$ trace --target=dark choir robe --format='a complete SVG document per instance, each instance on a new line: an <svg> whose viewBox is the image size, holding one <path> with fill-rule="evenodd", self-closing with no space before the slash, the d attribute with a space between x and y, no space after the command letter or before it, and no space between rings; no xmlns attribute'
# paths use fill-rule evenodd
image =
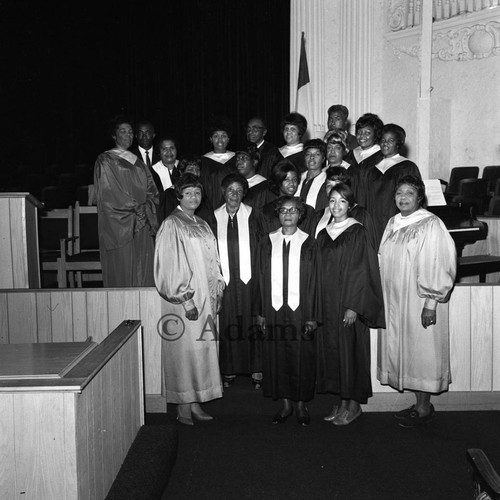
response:
<svg viewBox="0 0 500 500"><path fill-rule="evenodd" d="M254 326L251 303L254 293L253 287L258 279L256 271L257 245L257 218L254 209L242 203L240 208L233 218L228 215L225 204L215 211L216 226L214 232L217 237L223 277L226 285L223 297L222 306L219 316L219 361L221 373L225 375L244 374L250 374L262 371L262 335ZM222 230L222 224L226 230Z"/></svg>
<svg viewBox="0 0 500 500"><path fill-rule="evenodd" d="M315 178L308 180L307 177L307 171L301 174L300 183L298 187L297 192L303 202L311 206L315 210L321 210L329 205L329 198L326 189L326 172L321 172Z"/></svg>
<svg viewBox="0 0 500 500"><path fill-rule="evenodd" d="M263 206L259 215L258 227L259 237L262 238L281 227L279 219L275 211L274 204L274 200ZM310 235L314 236L313 231L316 223L315 220L315 212L313 208L308 205L304 204L305 209L305 213L301 221L298 225L298 228Z"/></svg>
<svg viewBox="0 0 500 500"><path fill-rule="evenodd" d="M378 262L376 252L368 242L365 228L353 219L349 218L338 225L332 224L320 232L317 239L321 257L321 270L325 278L322 282L323 323L318 330L318 369L317 392L322 393L334 393L344 399L352 399L363 404L372 396L370 365L370 335L369 328L385 327L384 308ZM344 314L347 308L358 313L357 321L351 326L347 327L343 325ZM335 226L346 229L333 240L331 235Z"/></svg>
<svg viewBox="0 0 500 500"><path fill-rule="evenodd" d="M201 176L200 178L205 191L205 195L213 209L219 208L224 202L224 200L221 185L223 179L229 174L235 172L236 156L234 156L225 163L221 163L211 158L202 155Z"/></svg>
<svg viewBox="0 0 500 500"><path fill-rule="evenodd" d="M264 140L262 144L257 148L261 156L259 164L257 169L257 173L267 178L270 178L274 165L280 160L282 159L282 155L281 155L277 146L266 140Z"/></svg>
<svg viewBox="0 0 500 500"><path fill-rule="evenodd" d="M373 219L375 225L377 237L377 242L379 245L386 226L391 217L399 213L394 200L394 196L395 186L403 176L412 175L421 178L420 172L416 164L405 158L399 155L395 157L383 159L381 164L378 164L367 172L368 200L366 207L369 211ZM387 161L389 168L383 172L379 169L377 165L382 165Z"/></svg>
<svg viewBox="0 0 500 500"><path fill-rule="evenodd" d="M358 205L355 205L349 212L349 216L355 219L363 225L367 232L368 240L376 251L378 247L379 242L377 236L374 223L372 218L365 208ZM316 219L316 225L313 234L317 238L322 229L323 229L333 221L333 217L328 206L323 210L317 211L315 215Z"/></svg>
<svg viewBox="0 0 500 500"><path fill-rule="evenodd" d="M160 225L174 210L179 205L179 201L176 196L174 187L173 187L166 190L160 194L160 201L158 209L158 220ZM212 229L215 224L213 210L206 196L203 196L200 206L196 209L195 214L207 222Z"/></svg>
<svg viewBox="0 0 500 500"><path fill-rule="evenodd" d="M157 187L159 193L161 193L166 190L163 187L163 185L160 177L153 167L152 169L151 167L151 173ZM169 172L172 184L174 184L180 176L180 172L179 172L177 167L176 166L171 170L173 171ZM168 167L166 167L162 164L162 168L168 169ZM155 165L157 164L152 164ZM160 223L161 225L161 220Z"/></svg>
<svg viewBox="0 0 500 500"><path fill-rule="evenodd" d="M306 335L304 331L305 321L319 321L321 316L319 289L319 279L320 273L316 240L299 230L291 237L296 239L284 246L281 228L264 239L261 245L259 269L259 314L266 319L266 333L264 341L263 364L263 395L275 399L286 398L296 401L310 401L314 395L316 375L316 346L315 333ZM278 272L282 277L281 306L273 305L272 282ZM277 252L281 249L282 257L276 267L272 268L272 258L273 246ZM292 292L300 292L300 297L292 299ZM302 241L301 248L297 250L298 241ZM293 255L298 255L296 261ZM293 301L298 299L298 305Z"/></svg>
<svg viewBox="0 0 500 500"><path fill-rule="evenodd" d="M271 192L268 180L265 180L251 187L250 187L244 199L244 203L260 210L265 205L277 197Z"/></svg>
<svg viewBox="0 0 500 500"><path fill-rule="evenodd" d="M370 212L371 207L370 202L371 198L370 193L369 179L368 174L383 158L382 152L378 149L370 156L362 160L358 161L359 157L355 154L356 150L350 152L346 159L351 165L348 171L351 181L351 186L354 193L356 203L366 208Z"/></svg>

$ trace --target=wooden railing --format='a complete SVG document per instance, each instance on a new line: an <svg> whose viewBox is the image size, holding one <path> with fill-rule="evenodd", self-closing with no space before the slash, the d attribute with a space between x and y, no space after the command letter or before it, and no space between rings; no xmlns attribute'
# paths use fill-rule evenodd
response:
<svg viewBox="0 0 500 500"><path fill-rule="evenodd" d="M433 0L433 20L436 22L450 19L454 17L477 12L499 6L499 0ZM423 0L402 0L398 2L394 2L390 9L389 18L389 26L392 31L398 31L418 26L421 24L421 13Z"/></svg>
<svg viewBox="0 0 500 500"><path fill-rule="evenodd" d="M161 338L162 300L154 288L132 289L32 290L26 291L6 290L0 291L0 349L2 343L83 341L90 335L98 343L124 319L139 319L143 323L144 339L145 393L150 396L146 401L149 411L164 411L164 402L158 398L161 392ZM449 304L438 306L439 320L449 322L452 381L449 394L438 399L447 402L449 410L467 407L500 408L500 401L496 392L500 390L500 285L456 285ZM401 404L402 395L387 386L381 386L376 379L377 349L377 333L372 331L372 377L374 393L388 397L391 405ZM370 407L387 411L387 399L377 406L376 397L370 401Z"/></svg>

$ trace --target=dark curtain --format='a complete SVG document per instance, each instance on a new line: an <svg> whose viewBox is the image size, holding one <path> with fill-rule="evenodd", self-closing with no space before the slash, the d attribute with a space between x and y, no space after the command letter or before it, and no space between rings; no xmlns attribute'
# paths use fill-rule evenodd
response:
<svg viewBox="0 0 500 500"><path fill-rule="evenodd" d="M187 0L156 2L132 1L89 3L62 1L41 2L18 0L14 2L0 2L0 62L3 74L0 84L2 103L2 133L4 164L16 165L24 163L41 172L48 164L58 163L67 171L82 162L92 164L98 154L113 144L106 131L107 120L121 111L135 119L148 118L156 125L157 135L171 134L178 138L181 153L186 152L203 153L211 149L207 129L211 116L224 114L233 122L234 134L228 149L235 150L244 143L246 122L252 115L262 115L268 122L270 140L282 145L278 123L289 110L289 37L290 11L289 0Z"/></svg>

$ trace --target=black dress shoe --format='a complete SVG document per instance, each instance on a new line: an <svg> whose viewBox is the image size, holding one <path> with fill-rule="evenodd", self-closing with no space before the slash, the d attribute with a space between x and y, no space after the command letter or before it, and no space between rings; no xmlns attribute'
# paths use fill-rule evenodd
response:
<svg viewBox="0 0 500 500"><path fill-rule="evenodd" d="M284 414L283 415L281 411L276 414L273 418L272 423L275 424L281 424L285 423L289 416L290 417L293 413L293 407L288 414Z"/></svg>
<svg viewBox="0 0 500 500"><path fill-rule="evenodd" d="M300 425L304 426L308 426L310 423L310 416L306 408L304 411L297 411L297 420Z"/></svg>

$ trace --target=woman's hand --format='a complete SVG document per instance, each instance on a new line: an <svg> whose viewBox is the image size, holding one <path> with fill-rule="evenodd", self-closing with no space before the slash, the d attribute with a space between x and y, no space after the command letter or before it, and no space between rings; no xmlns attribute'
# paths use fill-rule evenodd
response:
<svg viewBox="0 0 500 500"><path fill-rule="evenodd" d="M422 325L425 329L429 326L436 324L436 311L434 310L428 309L424 307L421 314L421 319Z"/></svg>
<svg viewBox="0 0 500 500"><path fill-rule="evenodd" d="M264 335L266 332L266 321L264 317L257 315L256 318L256 324L257 326Z"/></svg>
<svg viewBox="0 0 500 500"><path fill-rule="evenodd" d="M317 322L315 321L306 321L305 324L304 329L304 333L306 337L310 337L317 328Z"/></svg>
<svg viewBox="0 0 500 500"><path fill-rule="evenodd" d="M185 315L188 320L194 321L198 319L198 311L196 307L185 312Z"/></svg>
<svg viewBox="0 0 500 500"><path fill-rule="evenodd" d="M348 327L348 326L352 326L355 322L357 318L357 314L356 312L349 309L346 309L344 316L343 322L343 326Z"/></svg>
<svg viewBox="0 0 500 500"><path fill-rule="evenodd" d="M216 312L219 313L222 307L222 295L217 295L216 300Z"/></svg>

